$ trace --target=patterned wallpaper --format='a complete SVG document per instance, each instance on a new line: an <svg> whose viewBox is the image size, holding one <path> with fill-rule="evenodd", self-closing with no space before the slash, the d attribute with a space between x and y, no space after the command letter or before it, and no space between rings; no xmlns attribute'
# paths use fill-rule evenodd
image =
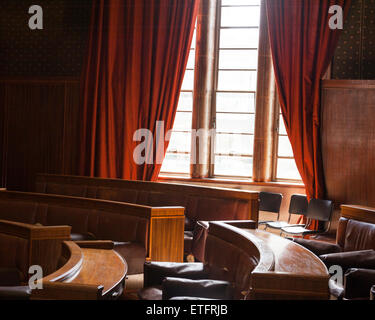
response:
<svg viewBox="0 0 375 320"><path fill-rule="evenodd" d="M91 0L39 0L35 1L25 0L0 0L0 76L5 77L9 76L20 77L42 77L76 76L80 74L86 47L90 17ZM28 12L29 7L36 4L43 8L44 24L44 30L29 30L28 21L31 16Z"/></svg>
<svg viewBox="0 0 375 320"><path fill-rule="evenodd" d="M332 69L332 78L337 79L375 79L375 0L352 0L352 6L348 16L336 51Z"/></svg>
<svg viewBox="0 0 375 320"><path fill-rule="evenodd" d="M90 14L91 0L0 0L0 76L39 77L79 76L82 67L87 39ZM375 79L375 0L352 0L352 7L349 13L335 56L332 68L332 78L337 79ZM44 29L33 31L29 29L28 24L29 17L28 8L34 4L38 4L43 8L44 18Z"/></svg>

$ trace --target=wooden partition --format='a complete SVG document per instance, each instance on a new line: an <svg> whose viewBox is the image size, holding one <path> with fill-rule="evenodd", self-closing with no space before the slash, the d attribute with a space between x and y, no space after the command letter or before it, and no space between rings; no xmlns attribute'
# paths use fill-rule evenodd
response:
<svg viewBox="0 0 375 320"><path fill-rule="evenodd" d="M59 258L61 255L61 245L64 240L70 240L70 226L39 226L4 220L0 220L0 246L4 249L0 251L0 267L8 267L17 268L24 275L23 280L27 282L28 276L28 270L30 266L35 265L41 266L43 271L43 275L47 275L55 271L57 267ZM9 265L11 256L15 256L14 262L18 265Z"/></svg>

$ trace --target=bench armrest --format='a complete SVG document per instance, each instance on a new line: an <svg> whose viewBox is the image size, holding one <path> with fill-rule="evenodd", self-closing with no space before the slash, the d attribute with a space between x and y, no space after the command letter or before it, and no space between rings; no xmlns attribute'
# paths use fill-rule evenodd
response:
<svg viewBox="0 0 375 320"><path fill-rule="evenodd" d="M364 250L360 251L354 251L348 252L336 253L321 255L320 258L325 264L328 268L334 265L338 265L342 268L344 272L350 268L356 268L375 269L375 250Z"/></svg>
<svg viewBox="0 0 375 320"><path fill-rule="evenodd" d="M293 241L301 245L307 249L311 251L318 256L320 256L324 254L337 253L341 252L343 250L342 249L339 245L320 241L314 240L310 240L298 238L294 238Z"/></svg>

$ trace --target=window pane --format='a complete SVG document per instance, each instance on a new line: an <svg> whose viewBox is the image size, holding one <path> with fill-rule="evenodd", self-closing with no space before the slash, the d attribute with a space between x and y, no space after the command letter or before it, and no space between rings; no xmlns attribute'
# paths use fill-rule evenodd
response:
<svg viewBox="0 0 375 320"><path fill-rule="evenodd" d="M221 14L221 27L236 27L240 26L245 27L259 26L260 14L260 7L248 7L223 7Z"/></svg>
<svg viewBox="0 0 375 320"><path fill-rule="evenodd" d="M187 69L194 69L195 63L195 50L190 50L190 52L187 65Z"/></svg>
<svg viewBox="0 0 375 320"><path fill-rule="evenodd" d="M215 150L216 154L224 154L243 155L247 155L251 156L253 154L253 150L254 136L252 135L227 134L226 134L216 134L216 141Z"/></svg>
<svg viewBox="0 0 375 320"><path fill-rule="evenodd" d="M222 5L260 5L260 0L222 0Z"/></svg>
<svg viewBox="0 0 375 320"><path fill-rule="evenodd" d="M192 111L193 100L193 96L192 92L181 92L180 94L178 106L178 111Z"/></svg>
<svg viewBox="0 0 375 320"><path fill-rule="evenodd" d="M192 125L192 113L188 112L177 112L176 114L175 121L173 126L173 130L182 131L191 131Z"/></svg>
<svg viewBox="0 0 375 320"><path fill-rule="evenodd" d="M279 136L278 153L279 156L286 157L294 157L293 151L289 140L288 136Z"/></svg>
<svg viewBox="0 0 375 320"><path fill-rule="evenodd" d="M191 133L177 132L173 132L168 146L168 152L190 152L191 148L190 149L191 143Z"/></svg>
<svg viewBox="0 0 375 320"><path fill-rule="evenodd" d="M216 112L250 112L255 113L255 94L251 93L217 93L216 98Z"/></svg>
<svg viewBox="0 0 375 320"><path fill-rule="evenodd" d="M278 159L277 166L277 178L282 179L302 180L301 179L301 178L295 163L294 159Z"/></svg>
<svg viewBox="0 0 375 320"><path fill-rule="evenodd" d="M255 91L257 82L257 72L253 71L219 71L218 74L219 79L218 80L218 90L229 91Z"/></svg>
<svg viewBox="0 0 375 320"><path fill-rule="evenodd" d="M195 49L196 47L196 30L195 28L193 35L191 46L191 49Z"/></svg>
<svg viewBox="0 0 375 320"><path fill-rule="evenodd" d="M258 54L257 50L220 50L219 57L219 69L257 69Z"/></svg>
<svg viewBox="0 0 375 320"><path fill-rule="evenodd" d="M258 48L259 29L246 29L236 28L234 29L221 29L220 34L220 48Z"/></svg>
<svg viewBox="0 0 375 320"><path fill-rule="evenodd" d="M217 132L232 133L254 133L254 128L255 116L252 114L229 114L217 113L217 119L216 117L217 125Z"/></svg>
<svg viewBox="0 0 375 320"><path fill-rule="evenodd" d="M286 136L287 132L285 126L285 124L282 116L280 113L279 124L279 134L285 134Z"/></svg>
<svg viewBox="0 0 375 320"><path fill-rule="evenodd" d="M162 165L161 172L178 173L189 173L190 171L190 155L186 154L173 154L167 153Z"/></svg>
<svg viewBox="0 0 375 320"><path fill-rule="evenodd" d="M181 90L188 90L192 91L194 86L194 71L192 70L186 70L185 72L184 79L183 81Z"/></svg>
<svg viewBox="0 0 375 320"><path fill-rule="evenodd" d="M215 175L233 176L248 177L252 177L253 157L242 157L220 156L215 156Z"/></svg>

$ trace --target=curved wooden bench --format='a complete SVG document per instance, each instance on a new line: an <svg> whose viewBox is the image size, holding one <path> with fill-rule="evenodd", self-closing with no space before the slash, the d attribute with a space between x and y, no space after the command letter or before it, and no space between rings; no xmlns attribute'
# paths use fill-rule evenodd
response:
<svg viewBox="0 0 375 320"><path fill-rule="evenodd" d="M138 274L143 272L143 264L145 259L157 261L183 261L183 239L184 207L155 208L134 204L96 199L63 196L20 192L0 191L0 219L34 224L39 223L44 226L53 225L70 225L74 234L93 234L96 239L115 241L116 250L128 260L129 274ZM161 220L164 228L154 228Z"/></svg>
<svg viewBox="0 0 375 320"><path fill-rule="evenodd" d="M258 223L258 192L253 192L242 190L199 186L193 185L156 182L136 181L117 179L108 179L87 177L44 174L38 174L36 179L35 192L66 195L109 200L145 205L166 210L172 206L180 206L185 208L185 239L184 246L185 254L192 254L202 262L204 253L204 239L197 239L193 232L198 220L210 221L223 220L246 220L250 219ZM160 219L153 229L160 230L164 227Z"/></svg>

